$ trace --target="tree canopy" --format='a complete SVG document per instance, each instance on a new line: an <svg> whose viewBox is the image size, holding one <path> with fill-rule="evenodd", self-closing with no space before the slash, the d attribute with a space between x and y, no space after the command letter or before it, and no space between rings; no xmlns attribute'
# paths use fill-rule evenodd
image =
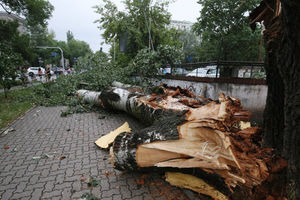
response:
<svg viewBox="0 0 300 200"><path fill-rule="evenodd" d="M183 31L179 31L179 40L182 44L182 48L184 53L185 61L185 62L189 62L189 60L192 62L196 62L198 58L197 51L200 45L200 37L195 34L194 32L187 30L181 30Z"/></svg>
<svg viewBox="0 0 300 200"><path fill-rule="evenodd" d="M9 13L15 13L19 15L24 16L29 26L34 26L40 24L38 25L46 26L47 24L46 20L49 19L54 8L47 0L0 0L0 4L5 11Z"/></svg>
<svg viewBox="0 0 300 200"><path fill-rule="evenodd" d="M69 41L74 39L74 35L73 34L69 29L66 34L67 34L67 42L69 42Z"/></svg>
<svg viewBox="0 0 300 200"><path fill-rule="evenodd" d="M0 0L0 6L9 14L13 13L25 18L23 23L23 25L27 27L28 33L22 33L18 32L19 22L15 21L5 20L0 20L0 42L1 46L0 55L0 83L4 88L6 92L9 88L10 89L12 81L16 78L17 70L19 70L23 65L33 61L34 55L33 49L33 45L31 41L30 31L37 30L37 29L41 30L47 25L46 20L50 18L53 7L48 1L44 0L17 0L13 1L7 0ZM34 33L38 33L40 31L33 32L33 38L34 37Z"/></svg>
<svg viewBox="0 0 300 200"><path fill-rule="evenodd" d="M8 21L0 20L0 78L0 83L4 88L5 92L5 96L7 96L7 90L9 90L13 82L16 77L16 71L20 69L18 68L27 62L31 61L33 57L32 50L30 46L30 40L29 35L20 35L17 29L19 25L16 21Z"/></svg>
<svg viewBox="0 0 300 200"><path fill-rule="evenodd" d="M125 7L125 11L118 11L116 5L109 0L104 0L104 5L96 6L96 13L101 15L100 19L96 21L99 25L99 28L105 32L102 35L107 43L109 43L113 45L114 41L117 42L122 38L127 38L127 50L125 55L116 50L117 58L126 64L136 55L138 51L147 47L156 50L159 45L173 45L178 44L178 40L174 40L175 32L166 28L166 25L170 23L170 13L167 11L168 1L156 1L154 2L150 0L124 0Z"/></svg>
<svg viewBox="0 0 300 200"><path fill-rule="evenodd" d="M77 58L83 56L84 56L92 52L92 51L89 46L86 42L78 40L75 39L73 34L70 30L66 32L67 38L67 42L63 41L59 41L55 39L55 34L54 32L50 32L46 29L40 32L42 33L37 34L35 40L34 40L37 46L44 46L59 47L63 50L64 56L64 58L69 60L69 64L73 66L75 63ZM36 49L36 53L40 58L40 59L44 61L44 64L55 64L59 66L61 57L60 56L60 51L55 49ZM37 61L36 59L35 64L38 65Z"/></svg>
<svg viewBox="0 0 300 200"><path fill-rule="evenodd" d="M219 59L224 60L235 60L254 61L258 60L259 56L260 34L260 29L253 33L250 29L248 17L247 18L248 12L255 8L259 2L259 0L250 0L246 1L242 0L199 0L198 2L202 7L199 18L192 29L201 36L201 46L199 50L199 54L202 60L215 60Z"/></svg>
<svg viewBox="0 0 300 200"><path fill-rule="evenodd" d="M21 35L18 31L19 22L13 22L5 20L0 20L0 25L1 33L0 42L8 47L5 48L9 48L16 53L19 53L23 60L27 62L32 62L34 56L33 49L34 46L37 45L37 42L42 42L45 38L42 36L46 35L45 30L46 24L47 26L46 20L50 18L53 10L53 6L49 2L45 0L18 0L14 1L6 0L0 0L0 4L5 11L9 14L14 13L23 17L25 17L25 23L23 25L28 27L28 32Z"/></svg>
<svg viewBox="0 0 300 200"><path fill-rule="evenodd" d="M76 61L77 58L81 56L84 56L92 52L90 48L89 44L88 44L84 41L77 40L73 39L67 41L67 47L69 51L69 59L71 64L73 65Z"/></svg>

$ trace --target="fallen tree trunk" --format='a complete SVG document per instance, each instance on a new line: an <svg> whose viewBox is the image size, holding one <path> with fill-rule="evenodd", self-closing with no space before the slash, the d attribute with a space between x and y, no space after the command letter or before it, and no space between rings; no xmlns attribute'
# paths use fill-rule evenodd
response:
<svg viewBox="0 0 300 200"><path fill-rule="evenodd" d="M173 115L177 115L187 111L188 107L179 103L175 104L175 109L168 109L158 108L152 105L152 103L147 104L147 100L153 96L149 95L145 95L141 89L137 87L126 87L130 85L125 85L117 82L113 85L125 86L121 88L117 87L110 87L106 89L101 92L96 92L84 90L78 90L76 94L86 102L91 103L96 105L100 105L107 109L118 110L123 111L135 117L147 125L152 124L165 118Z"/></svg>
<svg viewBox="0 0 300 200"><path fill-rule="evenodd" d="M81 97L84 102L89 103L95 105L100 105L99 97L101 93L102 92L98 92L86 90L81 89L83 90L78 90L77 92L77 96Z"/></svg>
<svg viewBox="0 0 300 200"><path fill-rule="evenodd" d="M111 149L111 160L115 168L122 170L138 170L149 167L166 168L175 168L179 170L201 169L201 176L205 176L208 182L215 185L217 189L221 189L227 195L234 191L237 186L249 191L254 187L260 184L267 179L274 168L278 171L285 167L286 163L278 157L274 157L272 149L262 149L260 143L261 139L260 134L260 129L256 127L250 127L243 130L240 125L242 121L249 122L250 112L243 110L240 101L237 99L221 94L218 100L213 100L206 98L197 96L184 89L165 86L161 87L163 94L144 95L138 88L118 88L114 87L103 90L99 96L99 102L106 108L122 110L149 124L153 124L149 127L135 132L124 132L117 135ZM274 164L274 160L280 161L280 166ZM209 178L215 176L219 178ZM209 181L211 179L215 181Z"/></svg>

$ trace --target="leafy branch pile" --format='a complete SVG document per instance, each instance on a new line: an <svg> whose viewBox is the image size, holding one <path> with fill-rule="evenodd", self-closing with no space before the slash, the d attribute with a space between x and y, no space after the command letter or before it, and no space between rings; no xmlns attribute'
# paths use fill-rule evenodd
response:
<svg viewBox="0 0 300 200"><path fill-rule="evenodd" d="M38 105L49 106L63 105L68 106L68 109L62 113L62 117L75 112L85 112L91 109L94 105L86 105L81 103L80 99L75 97L75 93L82 85L84 83L86 89L93 89L98 91L112 83L117 76L118 70L111 70L112 66L108 62L105 54L97 54L97 53L86 58L79 59L78 64L83 66L81 72L74 73L66 76L62 75L54 81L45 83L40 86L35 88L34 92L35 94L33 98Z"/></svg>
<svg viewBox="0 0 300 200"><path fill-rule="evenodd" d="M178 62L182 57L182 52L174 47L168 46L159 46L157 51L150 51L148 48L140 50L134 59L129 63L127 67L122 68L114 62L110 62L105 53L100 52L79 58L75 68L77 72L73 74L65 76L63 75L54 81L45 83L34 89L35 94L33 98L38 105L49 106L63 105L68 106L68 109L62 113L62 117L72 113L85 112L91 110L95 105L87 105L82 103L81 99L75 97L75 93L77 90L82 88L95 91L101 91L111 85L113 81L119 81L124 83L145 85L149 86L148 78L158 73L159 68L167 63ZM137 76L140 77L139 82L134 82L133 77Z"/></svg>

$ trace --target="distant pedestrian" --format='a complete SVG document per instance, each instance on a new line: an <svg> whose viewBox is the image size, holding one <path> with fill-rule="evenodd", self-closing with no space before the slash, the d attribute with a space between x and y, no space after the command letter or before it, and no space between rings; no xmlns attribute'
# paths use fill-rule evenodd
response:
<svg viewBox="0 0 300 200"><path fill-rule="evenodd" d="M42 81L42 77L43 73L40 67L38 70L38 76L39 76L41 83Z"/></svg>
<svg viewBox="0 0 300 200"><path fill-rule="evenodd" d="M58 68L56 66L54 74L56 75L56 79L57 78L59 77L59 73L60 73Z"/></svg>
<svg viewBox="0 0 300 200"><path fill-rule="evenodd" d="M51 79L51 72L49 68L47 68L46 71L45 76L46 74L46 82L49 82Z"/></svg>
<svg viewBox="0 0 300 200"><path fill-rule="evenodd" d="M68 74L71 74L71 68L69 67L67 71Z"/></svg>
<svg viewBox="0 0 300 200"><path fill-rule="evenodd" d="M29 74L31 81L35 79L35 74L33 73L29 73Z"/></svg>

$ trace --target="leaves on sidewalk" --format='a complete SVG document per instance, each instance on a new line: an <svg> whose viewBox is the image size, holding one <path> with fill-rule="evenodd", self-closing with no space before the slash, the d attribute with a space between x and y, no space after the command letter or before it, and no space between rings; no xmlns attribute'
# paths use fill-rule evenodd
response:
<svg viewBox="0 0 300 200"><path fill-rule="evenodd" d="M80 179L80 181L84 182L88 179L86 177L82 176Z"/></svg>
<svg viewBox="0 0 300 200"><path fill-rule="evenodd" d="M95 197L93 194L85 193L84 193L79 200L99 200L99 198Z"/></svg>
<svg viewBox="0 0 300 200"><path fill-rule="evenodd" d="M66 158L66 156L61 156L57 159L62 160Z"/></svg>
<svg viewBox="0 0 300 200"><path fill-rule="evenodd" d="M100 182L93 177L91 175L88 185L88 187L94 187L100 184Z"/></svg>

